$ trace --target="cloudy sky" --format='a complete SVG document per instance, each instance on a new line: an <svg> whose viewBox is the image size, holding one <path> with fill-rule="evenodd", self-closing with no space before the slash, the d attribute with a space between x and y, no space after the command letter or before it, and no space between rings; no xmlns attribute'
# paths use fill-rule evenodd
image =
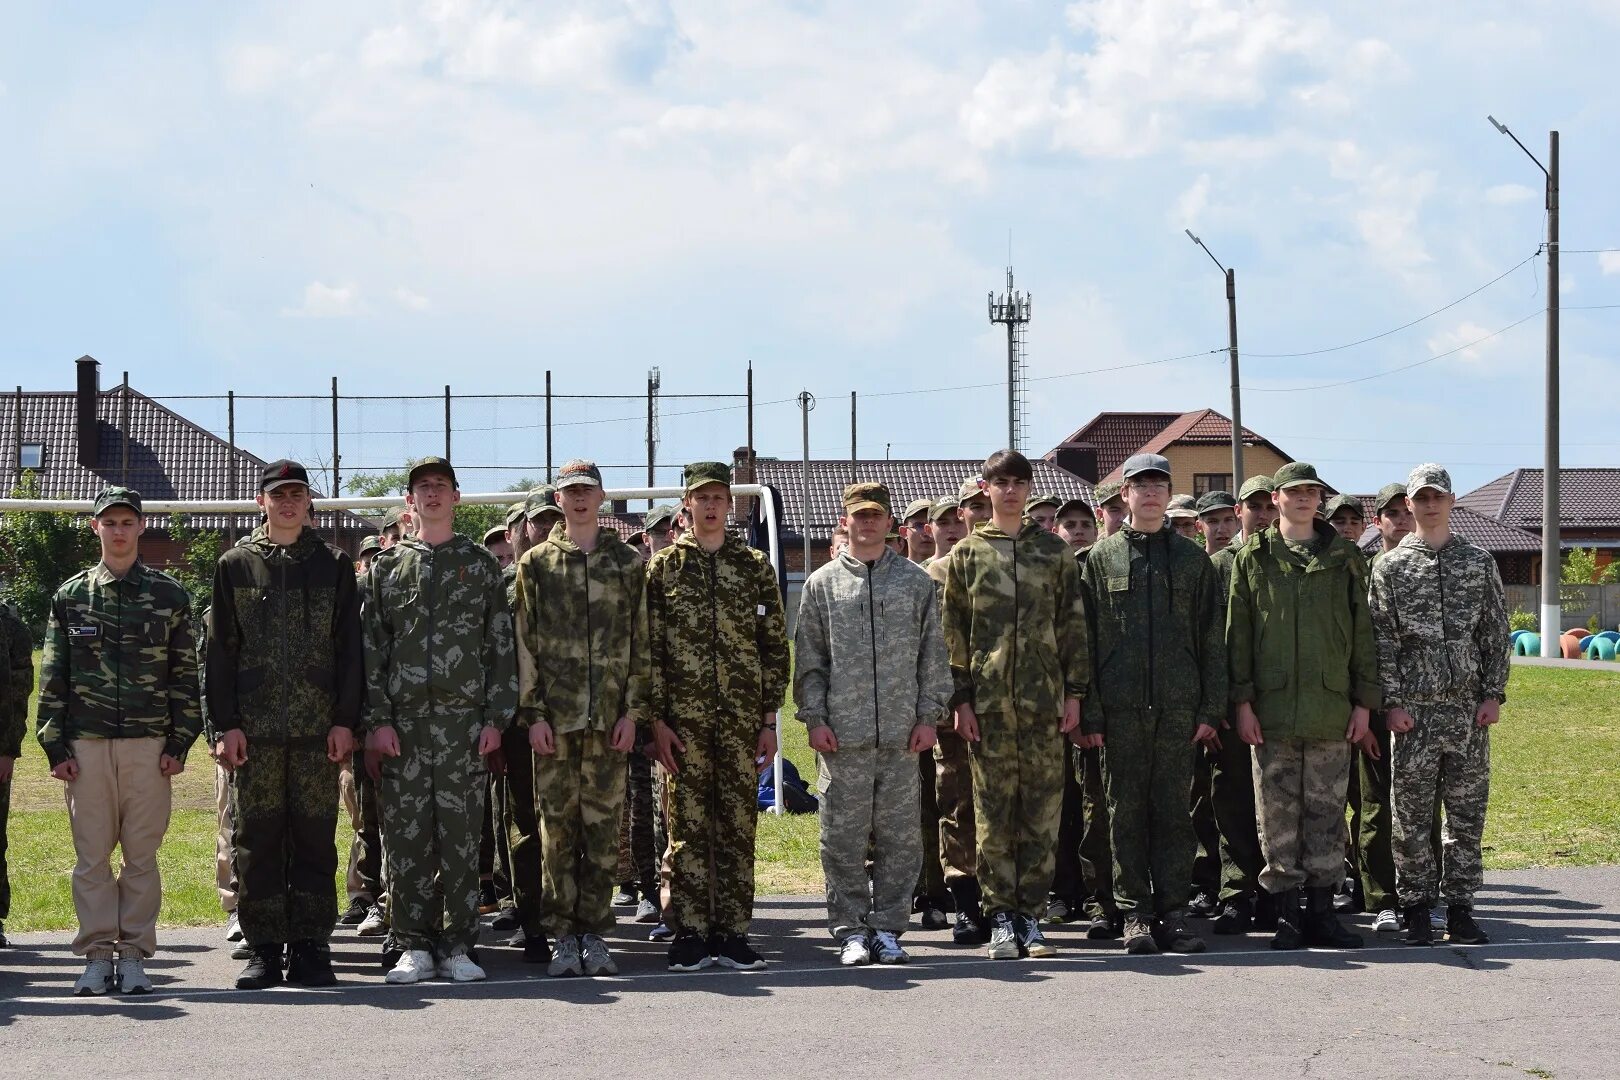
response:
<svg viewBox="0 0 1620 1080"><path fill-rule="evenodd" d="M798 391L816 394L810 444L817 457L849 454L849 392L858 391L863 456L979 456L1005 442L1004 338L984 310L1009 261L1032 296L1030 449L1041 453L1100 410L1229 408L1221 275L1181 231L1190 226L1238 274L1245 422L1342 488L1372 490L1419 460L1444 460L1465 488L1540 458L1545 260L1541 173L1484 119L1494 112L1545 160L1548 129L1563 133L1563 244L1570 249L1620 249L1620 115L1614 108L1615 0L1344 5L1097 0L1070 3L670 3L280 2L104 5L10 4L1 49L0 338L7 385L65 389L83 352L151 395L328 393L423 395L428 400L344 402L345 469L382 467L441 444L442 394L541 393L548 368L558 393L639 395L656 365L666 394L740 393L754 364L760 453L799 455ZM1620 464L1620 251L1563 256L1565 464ZM465 464L528 466L545 459L537 404L472 398L456 403L456 458ZM556 459L581 451L613 466L646 461L641 402L592 399L557 403ZM735 400L668 397L661 460L725 457L745 436ZM315 457L330 445L328 404L244 401L237 426L253 450ZM225 410L215 401L173 401L175 409L222 430ZM475 485L498 486L518 473L484 471Z"/></svg>

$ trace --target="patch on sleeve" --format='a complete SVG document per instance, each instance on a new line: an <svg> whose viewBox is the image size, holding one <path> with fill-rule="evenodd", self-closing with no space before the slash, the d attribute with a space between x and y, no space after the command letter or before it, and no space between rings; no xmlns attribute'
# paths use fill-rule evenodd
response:
<svg viewBox="0 0 1620 1080"><path fill-rule="evenodd" d="M67 628L70 639L87 640L99 637L99 625L69 625Z"/></svg>

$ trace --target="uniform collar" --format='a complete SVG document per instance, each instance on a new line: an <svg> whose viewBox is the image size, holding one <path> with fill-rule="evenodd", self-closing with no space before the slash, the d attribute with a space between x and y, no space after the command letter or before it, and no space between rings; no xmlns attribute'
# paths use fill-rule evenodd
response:
<svg viewBox="0 0 1620 1080"><path fill-rule="evenodd" d="M101 587L120 581L110 570L103 561L98 561L90 576L93 584ZM127 583L138 584L144 580L147 571L142 560L138 555L136 560L122 580Z"/></svg>

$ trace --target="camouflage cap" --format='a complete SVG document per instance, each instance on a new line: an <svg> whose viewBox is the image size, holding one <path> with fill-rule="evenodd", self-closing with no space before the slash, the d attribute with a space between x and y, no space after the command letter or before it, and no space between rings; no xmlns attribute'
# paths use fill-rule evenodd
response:
<svg viewBox="0 0 1620 1080"><path fill-rule="evenodd" d="M960 510L960 500L954 495L947 495L941 497L933 503L929 513L929 522L937 522L949 512Z"/></svg>
<svg viewBox="0 0 1620 1080"><path fill-rule="evenodd" d="M1340 494L1327 501L1323 511L1323 517L1330 519L1340 510L1345 509L1352 511L1357 518L1365 519L1365 513L1360 499L1353 495L1345 494Z"/></svg>
<svg viewBox="0 0 1620 1080"><path fill-rule="evenodd" d="M1061 497L1054 493L1046 493L1032 496L1026 501L1025 509L1026 513L1038 506L1050 506L1055 509L1064 505Z"/></svg>
<svg viewBox="0 0 1620 1080"><path fill-rule="evenodd" d="M900 516L900 520L905 522L920 514L925 514L931 511L933 504L932 500L924 498L913 500L907 504L904 513Z"/></svg>
<svg viewBox="0 0 1620 1080"><path fill-rule="evenodd" d="M1314 466L1309 463L1300 461L1291 461L1279 468L1272 478L1276 491L1286 490L1294 487L1310 485L1324 486Z"/></svg>
<svg viewBox="0 0 1620 1080"><path fill-rule="evenodd" d="M510 528L524 520L528 510L527 500L511 504L508 508L505 517L505 526Z"/></svg>
<svg viewBox="0 0 1620 1080"><path fill-rule="evenodd" d="M1167 458L1161 455L1148 453L1139 453L1128 458L1121 467L1121 478L1128 480L1138 475L1151 472L1161 473L1168 478L1171 474L1171 465Z"/></svg>
<svg viewBox="0 0 1620 1080"><path fill-rule="evenodd" d="M957 496L959 506L983 494L982 481L981 476L973 476L963 480L959 486Z"/></svg>
<svg viewBox="0 0 1620 1080"><path fill-rule="evenodd" d="M1057 509L1057 515L1061 518L1074 509L1079 509L1089 518L1095 519L1095 514L1091 505L1083 498L1076 496L1062 501Z"/></svg>
<svg viewBox="0 0 1620 1080"><path fill-rule="evenodd" d="M526 502L528 520L534 520L548 513L561 514L560 508L555 504L555 489L552 485L546 484L533 489L529 492Z"/></svg>
<svg viewBox="0 0 1620 1080"><path fill-rule="evenodd" d="M459 484L452 466L446 457L430 456L422 459L415 463L408 472L407 481L407 490L413 487L419 477L435 473L446 476L454 487L459 488Z"/></svg>
<svg viewBox="0 0 1620 1080"><path fill-rule="evenodd" d="M1380 488L1375 498L1374 507L1375 514L1384 511L1397 497L1405 499L1407 492L1406 485L1396 482L1387 484Z"/></svg>
<svg viewBox="0 0 1620 1080"><path fill-rule="evenodd" d="M891 542L901 541L902 537L898 531L891 529L886 535L886 541Z"/></svg>
<svg viewBox="0 0 1620 1080"><path fill-rule="evenodd" d="M1093 493L1095 504L1100 507L1121 497L1122 485L1120 481L1108 481L1095 485Z"/></svg>
<svg viewBox="0 0 1620 1080"><path fill-rule="evenodd" d="M553 484L555 489L560 490L564 488L578 486L593 486L601 488L603 484L601 472L595 463L586 459L572 459L562 465Z"/></svg>
<svg viewBox="0 0 1620 1080"><path fill-rule="evenodd" d="M842 500L845 516L852 515L858 511L876 509L885 514L893 514L889 490L883 484L872 482L863 482L850 485L844 489Z"/></svg>
<svg viewBox="0 0 1620 1080"><path fill-rule="evenodd" d="M649 532L661 528L666 530L673 524L678 508L667 505L658 505L648 511L643 520L643 530Z"/></svg>
<svg viewBox="0 0 1620 1080"><path fill-rule="evenodd" d="M1209 491L1197 500L1195 508L1199 516L1224 509L1236 509L1237 499L1229 492L1222 490Z"/></svg>
<svg viewBox="0 0 1620 1080"><path fill-rule="evenodd" d="M1174 496L1169 502L1165 514L1167 518L1196 518L1199 514L1193 496L1184 493Z"/></svg>
<svg viewBox="0 0 1620 1080"><path fill-rule="evenodd" d="M1262 493L1270 494L1275 492L1276 486L1273 477L1261 474L1253 476L1245 480L1238 492L1238 501L1245 501L1254 495Z"/></svg>
<svg viewBox="0 0 1620 1080"><path fill-rule="evenodd" d="M119 506L127 507L137 514L142 514L142 497L138 491L123 486L109 486L103 488L96 498L93 505L93 516L98 517L109 509Z"/></svg>
<svg viewBox="0 0 1620 1080"><path fill-rule="evenodd" d="M723 462L708 461L688 464L683 471L683 483L685 495L690 495L699 488L712 483L718 483L730 486L732 480L730 467Z"/></svg>
<svg viewBox="0 0 1620 1080"><path fill-rule="evenodd" d="M1451 477L1445 468L1435 463L1425 463L1417 466L1410 473L1406 487L1408 497L1415 496L1418 492L1427 488L1437 490L1450 495L1453 491Z"/></svg>
<svg viewBox="0 0 1620 1080"><path fill-rule="evenodd" d="M482 536L481 543L487 547L491 542L500 542L506 540L506 526L502 525L497 525L489 527Z"/></svg>
<svg viewBox="0 0 1620 1080"><path fill-rule="evenodd" d="M382 549L380 539L376 536L367 536L360 543L357 550L357 558L362 558L368 555L374 554Z"/></svg>

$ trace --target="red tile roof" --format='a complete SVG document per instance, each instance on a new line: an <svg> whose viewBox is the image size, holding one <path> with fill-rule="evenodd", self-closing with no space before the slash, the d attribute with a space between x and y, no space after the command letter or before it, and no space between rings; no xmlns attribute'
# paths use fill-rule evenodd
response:
<svg viewBox="0 0 1620 1080"><path fill-rule="evenodd" d="M1451 520L1452 529L1457 535L1494 555L1513 553L1539 553L1541 544L1539 537L1532 533L1505 525L1459 503L1453 509ZM1375 525L1370 525L1359 541L1361 548L1370 553L1379 547L1380 536ZM1358 496L1368 509L1367 522L1372 522L1371 505L1375 496Z"/></svg>
<svg viewBox="0 0 1620 1080"><path fill-rule="evenodd" d="M1230 442L1232 426L1229 418L1215 410L1206 408L1182 413L1101 413L1044 456L1050 462L1063 450L1095 451L1098 474L1102 480L1118 480L1117 472L1127 458L1138 453L1162 453L1173 445L1223 445ZM1291 457L1245 426L1243 433L1245 445L1269 447L1287 460Z"/></svg>
<svg viewBox="0 0 1620 1080"><path fill-rule="evenodd" d="M1559 505L1560 529L1620 529L1620 468L1569 468L1560 470ZM1538 532L1543 524L1543 468L1523 468L1502 476L1460 497L1458 503L1511 527Z"/></svg>

